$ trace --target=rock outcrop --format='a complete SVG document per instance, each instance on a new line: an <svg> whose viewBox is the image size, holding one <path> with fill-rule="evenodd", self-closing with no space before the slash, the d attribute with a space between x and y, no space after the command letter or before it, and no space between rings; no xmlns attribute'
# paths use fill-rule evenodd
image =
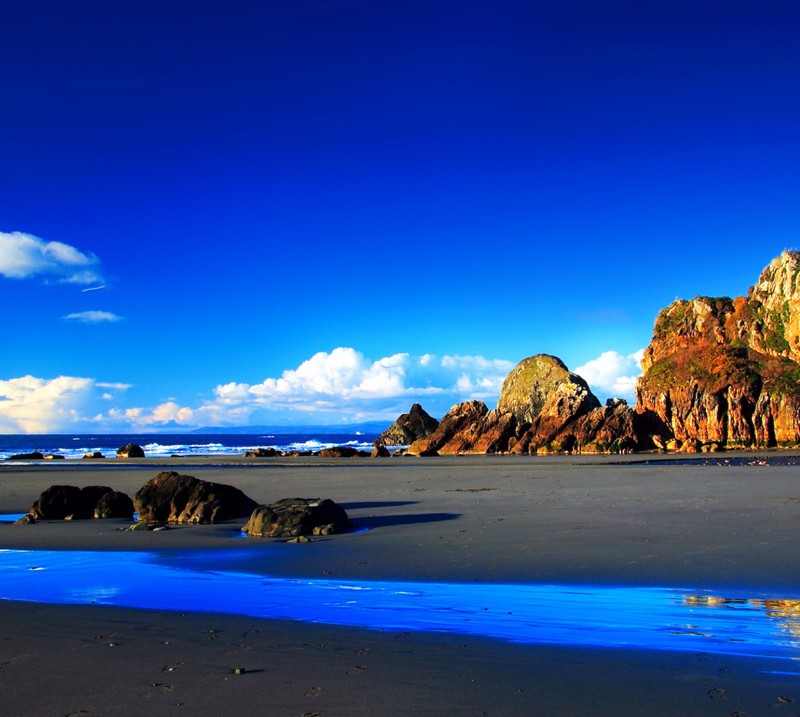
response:
<svg viewBox="0 0 800 717"><path fill-rule="evenodd" d="M368 453L362 452L351 446L337 446L320 450L317 455L321 457L332 458L348 458L368 456L370 455Z"/></svg>
<svg viewBox="0 0 800 717"><path fill-rule="evenodd" d="M636 386L637 412L644 417L654 441L667 449L691 451L736 447L796 445L800 437L800 253L784 252L767 266L747 295L733 299L700 297L675 302L660 312L655 323L653 338L645 352L642 364L644 372Z"/></svg>
<svg viewBox="0 0 800 717"><path fill-rule="evenodd" d="M592 393L587 383L579 376L570 372L561 360L544 353L522 360L507 376L502 387L497 409L501 413L509 412L514 415L518 422L531 424L544 418L555 427L573 418L600 406L598 399Z"/></svg>
<svg viewBox="0 0 800 717"><path fill-rule="evenodd" d="M384 444L376 441L371 452L370 457L391 457L391 454Z"/></svg>
<svg viewBox="0 0 800 717"><path fill-rule="evenodd" d="M480 400L456 404L442 419L434 432L411 443L407 453L417 455L472 453L625 452L655 447L686 452L721 450L730 447L800 445L800 253L786 251L769 264L746 296L679 300L662 310L656 319L653 337L642 360L643 375L637 383L635 409L615 398L602 407L582 378L570 372L558 358L543 354L524 359L511 372L504 382L497 408L491 411Z"/></svg>
<svg viewBox="0 0 800 717"><path fill-rule="evenodd" d="M31 507L28 514L35 520L49 520L107 518L133 519L134 507L130 497L107 486L88 486L81 488L69 485L53 485L43 492Z"/></svg>
<svg viewBox="0 0 800 717"><path fill-rule="evenodd" d="M291 498L255 508L250 518L241 531L251 537L280 537L293 538L312 535L326 535L347 532L354 528L343 507L329 499L309 498Z"/></svg>
<svg viewBox="0 0 800 717"><path fill-rule="evenodd" d="M428 437L438 428L439 421L429 415L418 403L414 403L408 413L401 414L391 426L379 436L376 442L386 446L408 446L418 440Z"/></svg>
<svg viewBox="0 0 800 717"><path fill-rule="evenodd" d="M141 458L146 458L145 453L142 447L136 444L130 443L118 449L116 456L118 459Z"/></svg>
<svg viewBox="0 0 800 717"><path fill-rule="evenodd" d="M11 455L6 460L12 461L19 460L43 460L44 456L41 452L36 451L28 453Z"/></svg>
<svg viewBox="0 0 800 717"><path fill-rule="evenodd" d="M413 455L424 456L452 453L468 452L474 442L478 437L482 420L488 412L486 405L481 401L474 400L455 405L450 410L440 421L436 430L427 437L419 439L409 446L408 452Z"/></svg>
<svg viewBox="0 0 800 717"><path fill-rule="evenodd" d="M420 456L441 454L474 453L604 452L635 449L638 445L635 414L624 401L612 401L604 408L582 378L570 372L559 358L541 353L523 360L513 369L504 382L497 408L490 411L482 401L470 401L454 406L441 420L438 428L428 437L414 442L409 448L409 453Z"/></svg>
<svg viewBox="0 0 800 717"><path fill-rule="evenodd" d="M281 455L274 447L268 447L264 448L260 447L249 451L245 451L244 457L249 458L254 458L275 457Z"/></svg>
<svg viewBox="0 0 800 717"><path fill-rule="evenodd" d="M250 515L258 503L233 486L200 480L192 476L181 475L173 471L166 471L158 474L138 490L133 501L140 521L151 523L217 523Z"/></svg>

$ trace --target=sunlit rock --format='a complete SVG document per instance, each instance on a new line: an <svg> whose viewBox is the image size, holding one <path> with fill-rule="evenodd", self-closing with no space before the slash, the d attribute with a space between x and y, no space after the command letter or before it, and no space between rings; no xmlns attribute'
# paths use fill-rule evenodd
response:
<svg viewBox="0 0 800 717"><path fill-rule="evenodd" d="M416 441L432 434L440 423L428 414L418 403L414 403L408 413L401 414L391 426L379 436L378 442L386 446L408 446Z"/></svg>
<svg viewBox="0 0 800 717"><path fill-rule="evenodd" d="M142 447L136 444L130 443L118 449L116 456L118 459L139 458L146 458L145 453Z"/></svg>

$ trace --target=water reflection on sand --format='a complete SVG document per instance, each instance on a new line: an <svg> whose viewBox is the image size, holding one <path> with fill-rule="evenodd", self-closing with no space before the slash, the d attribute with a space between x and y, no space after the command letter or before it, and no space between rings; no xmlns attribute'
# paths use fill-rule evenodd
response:
<svg viewBox="0 0 800 717"><path fill-rule="evenodd" d="M150 609L224 613L335 624L391 631L432 631L475 635L519 643L625 647L719 653L795 660L800 658L800 600L757 595L722 596L706 591L667 588L554 585L434 583L427 582L290 579L234 570L238 559L246 555L234 549L223 551L177 551L166 553L96 551L34 551L0 550L0 599L67 604L97 604ZM210 564L226 569L207 569Z"/></svg>

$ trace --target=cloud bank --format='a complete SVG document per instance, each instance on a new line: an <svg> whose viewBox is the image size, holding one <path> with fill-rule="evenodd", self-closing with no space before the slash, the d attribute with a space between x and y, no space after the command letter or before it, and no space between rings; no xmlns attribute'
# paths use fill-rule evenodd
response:
<svg viewBox="0 0 800 717"><path fill-rule="evenodd" d="M89 284L101 282L100 261L94 254L82 252L74 247L60 242L48 241L23 232L0 232L0 275L14 279L25 279L37 276L56 278L60 283Z"/></svg>
<svg viewBox="0 0 800 717"><path fill-rule="evenodd" d="M614 351L606 351L596 358L572 370L585 379L593 390L600 398L619 397L631 402L635 399L634 391L636 380L642 375L641 362L644 352L643 348L631 354L624 355Z"/></svg>
<svg viewBox="0 0 800 717"><path fill-rule="evenodd" d="M63 376L55 379L45 379L29 376L0 381L0 431L8 433L28 433L84 430L88 432L157 430L166 426L237 425L254 424L353 423L370 420L392 421L415 401L421 402L432 413L441 415L455 403L470 399L481 399L492 405L496 403L503 380L513 366L512 362L475 356L446 356L399 354L372 360L353 348L341 347L328 352L319 352L297 366L256 384L232 382L218 385L212 390L210 399L193 405L184 405L172 399L153 407L119 405L121 393L132 387L122 382L101 382L93 379Z"/></svg>
<svg viewBox="0 0 800 717"><path fill-rule="evenodd" d="M354 423L371 420L392 421L417 401L433 416L442 416L454 403L474 399L484 400L491 409L496 405L503 381L515 364L511 361L474 356L448 355L442 356L401 353L373 360L353 348L341 347L328 352L318 352L295 367L255 384L232 382L217 385L209 393L211 398L188 405L173 398L154 406L125 405L121 401L133 387L124 382L99 381L91 378L65 376L49 379L26 376L0 381L0 432L17 433L157 431L166 428L260 424L286 425ZM610 350L575 369L601 398L615 396L632 400L635 381L640 374L641 350L628 356Z"/></svg>
<svg viewBox="0 0 800 717"><path fill-rule="evenodd" d="M94 383L92 379L66 376L62 376L52 379L43 379L28 375L22 377L5 380L0 380L0 430L4 433L49 433L87 421L85 412L91 403Z"/></svg>
<svg viewBox="0 0 800 717"><path fill-rule="evenodd" d="M213 391L214 398L195 408L182 406L170 401L149 411L143 410L135 417L139 425L150 426L171 422L186 425L234 425L246 423L343 423L370 420L393 420L414 402L423 402L429 411L444 413L453 403L470 399L496 401L503 380L513 366L512 362L475 356L446 356L398 354L372 361L354 348L340 347L329 352L319 352L293 369L286 370L278 377L269 377L257 384L231 382L216 386Z"/></svg>

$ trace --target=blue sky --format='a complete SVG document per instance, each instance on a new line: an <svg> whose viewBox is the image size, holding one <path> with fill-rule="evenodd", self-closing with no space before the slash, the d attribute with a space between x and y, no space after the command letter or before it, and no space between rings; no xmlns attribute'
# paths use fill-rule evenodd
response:
<svg viewBox="0 0 800 717"><path fill-rule="evenodd" d="M637 353L648 344L657 311L679 297L743 294L773 256L799 245L800 151L800 8L791 0L397 2L317 0L194 2L31 2L2 8L0 224L0 432L155 430L203 425L334 423L393 418L417 399L435 416L468 397L494 405L501 380L515 362L535 353L553 353L584 374L600 396L631 395Z"/></svg>

